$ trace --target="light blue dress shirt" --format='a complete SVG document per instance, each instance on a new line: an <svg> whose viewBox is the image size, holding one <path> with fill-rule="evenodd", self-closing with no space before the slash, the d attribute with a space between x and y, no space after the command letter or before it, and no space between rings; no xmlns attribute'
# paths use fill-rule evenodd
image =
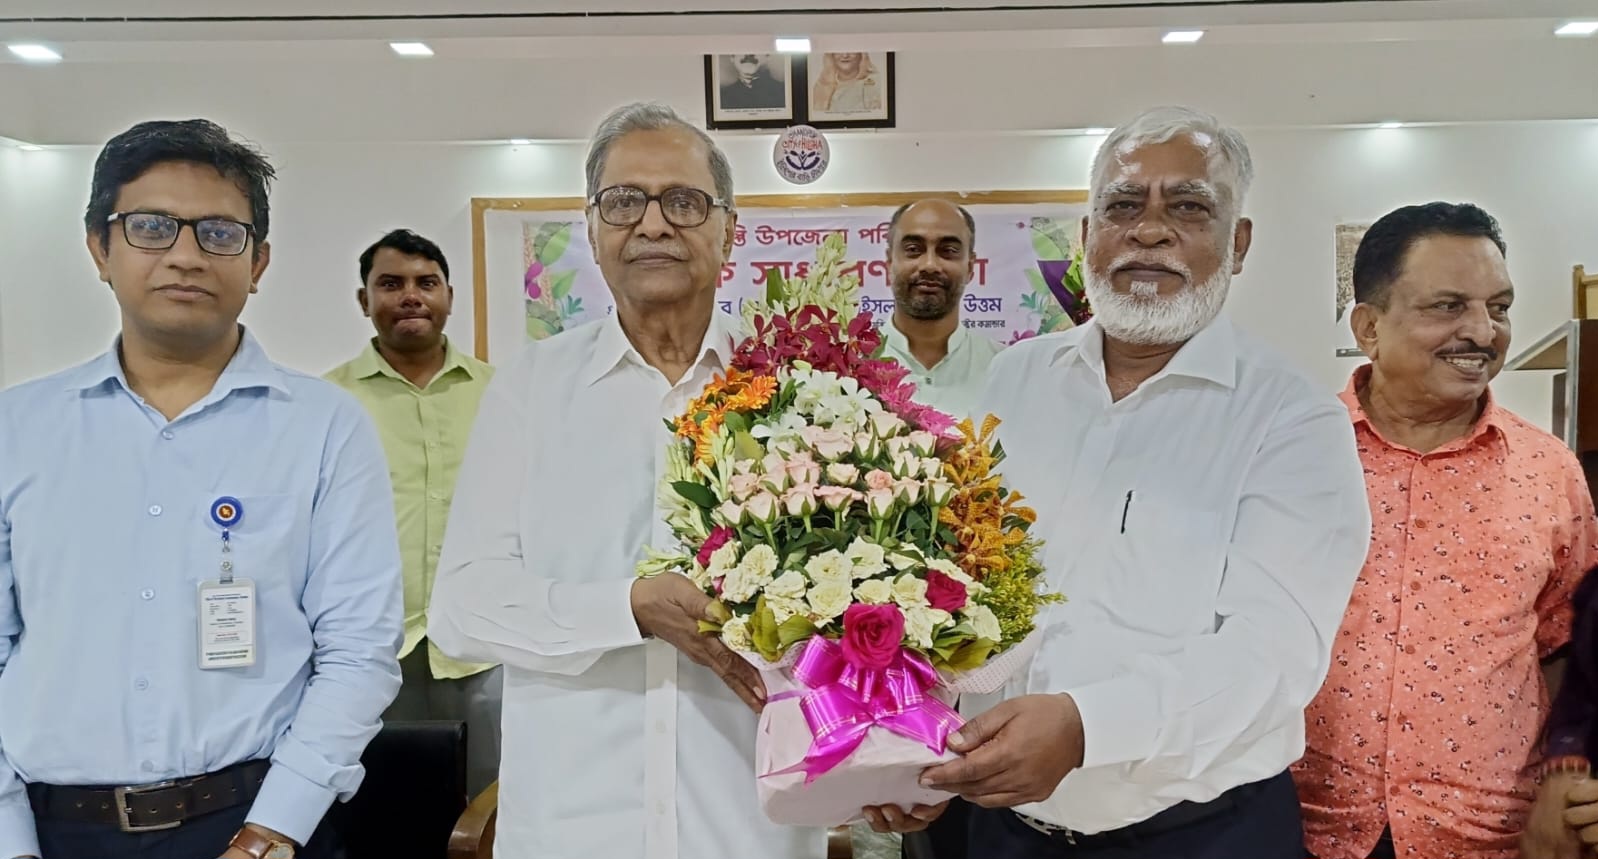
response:
<svg viewBox="0 0 1598 859"><path fill-rule="evenodd" d="M304 843L335 799L349 799L363 778L359 758L400 686L397 652L402 638L401 578L389 477L379 438L359 403L334 385L275 365L247 331L238 350L208 395L170 422L130 390L116 347L86 364L0 392L0 858L40 852L24 784L137 785L204 774L250 759L270 758L273 764L247 819ZM198 584L220 576L221 530L208 511L219 496L237 497L243 512L230 537L234 575L253 579L256 591L256 662L249 668L202 670L198 667Z"/></svg>

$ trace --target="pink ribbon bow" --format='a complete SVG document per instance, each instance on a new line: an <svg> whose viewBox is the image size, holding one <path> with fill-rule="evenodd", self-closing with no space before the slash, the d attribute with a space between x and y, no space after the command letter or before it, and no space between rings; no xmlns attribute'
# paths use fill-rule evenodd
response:
<svg viewBox="0 0 1598 859"><path fill-rule="evenodd" d="M958 714L942 701L926 693L941 682L937 672L923 656L901 649L885 669L861 669L849 663L837 643L818 635L808 640L793 669L794 678L808 688L799 704L814 739L802 762L768 774L772 776L804 771L807 785L839 764L859 747L871 727L877 726L918 742L940 755L945 751L946 737L963 723ZM774 695L772 702L802 695L798 691Z"/></svg>

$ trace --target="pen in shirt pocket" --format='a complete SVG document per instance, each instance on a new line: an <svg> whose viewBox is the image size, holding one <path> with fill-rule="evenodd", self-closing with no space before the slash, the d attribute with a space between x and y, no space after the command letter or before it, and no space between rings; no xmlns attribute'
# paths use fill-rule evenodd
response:
<svg viewBox="0 0 1598 859"><path fill-rule="evenodd" d="M1126 495L1121 519L1120 530L1121 535L1126 533L1126 525L1129 511L1133 498L1134 490L1128 490Z"/></svg>

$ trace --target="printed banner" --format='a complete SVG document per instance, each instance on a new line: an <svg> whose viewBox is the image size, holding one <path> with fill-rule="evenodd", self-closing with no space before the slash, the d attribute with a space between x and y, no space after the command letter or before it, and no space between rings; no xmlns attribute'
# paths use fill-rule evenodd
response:
<svg viewBox="0 0 1598 859"><path fill-rule="evenodd" d="M1083 212L1080 205L1042 204L1038 205L979 205L969 207L976 222L974 273L959 307L961 321L968 329L1003 343L1072 326L1059 300ZM786 277L804 276L825 236L836 233L846 239L849 259L862 280L862 305L880 324L892 316L894 303L887 257L890 209L864 208L823 210L740 210L733 252L722 273L718 302L725 312L738 314L744 300L760 295L766 270L776 268ZM614 311L613 300L589 249L585 223L579 214L567 212L523 217L523 284L528 338L541 339Z"/></svg>

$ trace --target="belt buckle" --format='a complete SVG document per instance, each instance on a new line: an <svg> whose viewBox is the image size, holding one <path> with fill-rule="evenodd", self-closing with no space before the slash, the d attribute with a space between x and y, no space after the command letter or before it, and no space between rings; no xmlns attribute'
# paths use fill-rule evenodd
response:
<svg viewBox="0 0 1598 859"><path fill-rule="evenodd" d="M1062 835L1068 845L1077 846L1074 832L1068 827L1057 825L1015 812L1022 822L1040 833L1050 837Z"/></svg>
<svg viewBox="0 0 1598 859"><path fill-rule="evenodd" d="M120 831L127 833L140 833L172 829L182 825L182 820L167 823L143 825L132 825L130 818L131 810L128 804L129 797L177 786L177 782L172 780L147 785L130 787L125 786L113 788L114 797Z"/></svg>

